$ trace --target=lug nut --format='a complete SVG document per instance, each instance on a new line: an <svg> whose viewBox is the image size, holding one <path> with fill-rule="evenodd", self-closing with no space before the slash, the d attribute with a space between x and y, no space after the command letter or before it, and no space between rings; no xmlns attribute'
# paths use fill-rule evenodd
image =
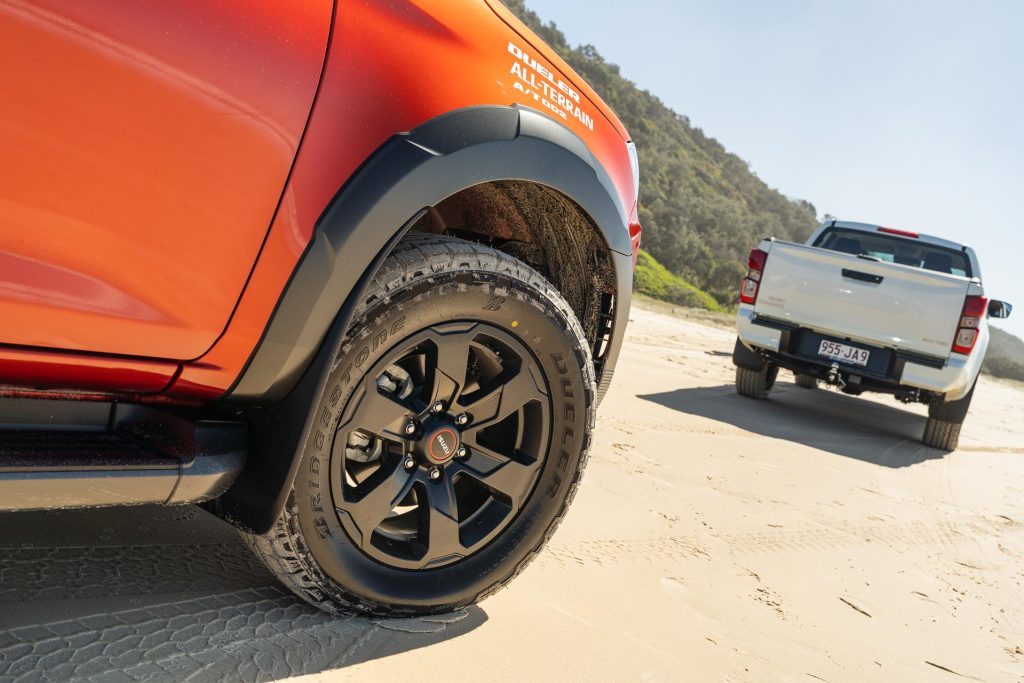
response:
<svg viewBox="0 0 1024 683"><path fill-rule="evenodd" d="M437 413L443 413L446 407L444 401L438 401L433 404L432 408L432 412Z"/></svg>
<svg viewBox="0 0 1024 683"><path fill-rule="evenodd" d="M465 413L460 413L456 418L456 423L461 426L463 426L469 423L469 415Z"/></svg>
<svg viewBox="0 0 1024 683"><path fill-rule="evenodd" d="M405 460L404 465L405 469L410 470L414 468L416 464L414 459L410 457Z"/></svg>
<svg viewBox="0 0 1024 683"><path fill-rule="evenodd" d="M406 435L412 435L416 433L417 429L417 425L415 421L411 421L406 424L404 431Z"/></svg>
<svg viewBox="0 0 1024 683"><path fill-rule="evenodd" d="M441 476L441 470L437 467L432 467L429 471L429 479L437 481Z"/></svg>
<svg viewBox="0 0 1024 683"><path fill-rule="evenodd" d="M464 445L460 445L456 452L456 457L461 458L465 458L468 454L468 448Z"/></svg>

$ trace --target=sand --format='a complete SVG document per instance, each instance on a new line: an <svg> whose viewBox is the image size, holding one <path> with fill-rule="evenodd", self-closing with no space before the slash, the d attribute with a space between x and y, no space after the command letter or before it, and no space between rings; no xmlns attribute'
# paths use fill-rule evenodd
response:
<svg viewBox="0 0 1024 683"><path fill-rule="evenodd" d="M306 674L305 680L390 680L445 676L482 680L958 680L1024 680L1024 396L1020 385L982 378L957 451L947 455L919 444L925 411L884 397L855 398L827 390L800 390L785 372L768 402L757 402L734 395L730 355L734 334L723 326L671 316L637 306L612 389L601 408L594 451L581 490L567 519L541 557L508 588L478 606L443 618L390 621L327 617L282 592L222 523L192 508L36 513L0 516L0 676L109 676L241 680Z"/></svg>

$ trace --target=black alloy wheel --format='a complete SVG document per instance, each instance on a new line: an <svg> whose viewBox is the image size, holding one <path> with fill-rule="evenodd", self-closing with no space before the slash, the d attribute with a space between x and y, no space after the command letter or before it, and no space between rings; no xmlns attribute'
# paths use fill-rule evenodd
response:
<svg viewBox="0 0 1024 683"><path fill-rule="evenodd" d="M518 339L492 325L456 322L433 326L412 336L367 372L361 386L345 407L334 440L332 459L332 491L335 508L346 533L367 555L390 566L411 569L434 567L461 560L486 544L512 520L535 485L549 438L551 408L546 383L532 354Z"/></svg>

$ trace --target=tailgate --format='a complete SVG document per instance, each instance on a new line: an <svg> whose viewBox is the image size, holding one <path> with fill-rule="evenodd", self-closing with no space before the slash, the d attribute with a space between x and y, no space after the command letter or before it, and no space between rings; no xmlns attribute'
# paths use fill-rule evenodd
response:
<svg viewBox="0 0 1024 683"><path fill-rule="evenodd" d="M886 347L900 349L940 358L948 358L970 282L967 278L896 264L874 261L824 249L777 241L770 250L754 310L757 315Z"/></svg>

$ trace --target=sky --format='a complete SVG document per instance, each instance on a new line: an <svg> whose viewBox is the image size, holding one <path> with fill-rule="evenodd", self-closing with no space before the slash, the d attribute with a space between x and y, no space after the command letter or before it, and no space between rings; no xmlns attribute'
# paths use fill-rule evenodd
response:
<svg viewBox="0 0 1024 683"><path fill-rule="evenodd" d="M554 21L573 45L591 43L630 80L661 98L665 103L746 161L759 177L788 196L812 201L820 214L925 232L972 245L978 252L987 296L1019 305L1010 319L996 323L1024 339L1024 36L1024 2L930 2L790 0L632 0L627 4L589 0L526 0L544 21Z"/></svg>

